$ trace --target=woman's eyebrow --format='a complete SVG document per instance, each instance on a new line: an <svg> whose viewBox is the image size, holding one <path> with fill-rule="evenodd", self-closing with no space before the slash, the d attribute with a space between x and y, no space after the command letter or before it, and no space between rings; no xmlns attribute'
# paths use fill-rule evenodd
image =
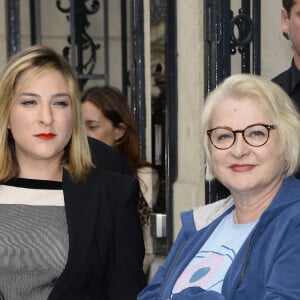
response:
<svg viewBox="0 0 300 300"><path fill-rule="evenodd" d="M28 92L23 92L19 94L21 95L28 96L36 97L40 97L42 96L36 93ZM52 97L62 97L66 96L70 98L71 98L71 95L68 93L55 93L57 94L53 94Z"/></svg>
<svg viewBox="0 0 300 300"><path fill-rule="evenodd" d="M21 92L23 93L20 93L20 95L30 96L39 97L40 97L40 95L36 93L25 92Z"/></svg>
<svg viewBox="0 0 300 300"><path fill-rule="evenodd" d="M54 97L59 97L66 96L71 98L71 95L68 93L57 93L52 96Z"/></svg>

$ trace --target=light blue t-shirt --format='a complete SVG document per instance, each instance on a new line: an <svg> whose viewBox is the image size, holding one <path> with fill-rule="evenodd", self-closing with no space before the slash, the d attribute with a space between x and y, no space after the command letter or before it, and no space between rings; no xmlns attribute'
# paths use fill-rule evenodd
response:
<svg viewBox="0 0 300 300"><path fill-rule="evenodd" d="M213 290L221 293L222 286L225 275L240 248L256 224L258 220L245 224L235 224L233 220L233 211L230 214L226 215L196 255L191 261L179 277L174 285L172 293L176 294L189 287L200 287L206 290Z"/></svg>

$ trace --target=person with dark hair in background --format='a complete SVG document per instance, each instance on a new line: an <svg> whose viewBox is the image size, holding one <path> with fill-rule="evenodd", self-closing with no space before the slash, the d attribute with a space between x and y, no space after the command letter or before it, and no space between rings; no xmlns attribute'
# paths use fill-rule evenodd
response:
<svg viewBox="0 0 300 300"><path fill-rule="evenodd" d="M292 176L300 163L300 116L288 95L277 84L255 75L237 74L227 78L209 94L205 102L201 122L201 139L205 154L206 180L217 178L230 192L230 196L222 200L182 213L182 227L172 248L164 263L158 270L150 284L139 295L137 300L156 300L161 299L184 300L242 300L247 299L264 300L279 299L300 300L300 294L300 180ZM217 209L204 209L210 206Z"/></svg>
<svg viewBox="0 0 300 300"><path fill-rule="evenodd" d="M274 78L272 80L283 88L286 93L291 97L295 104L298 110L300 110L300 0L282 0L281 19L281 23L283 34L289 42L292 48L293 56L291 67L287 70L281 73Z"/></svg>
<svg viewBox="0 0 300 300"><path fill-rule="evenodd" d="M0 125L2 129L0 133L0 246L1 250L0 271L0 299L67 300L101 299L105 300L134 299L146 283L142 267L144 255L144 247L142 231L137 213L138 195L138 182L131 176L105 171L93 163L90 149L81 113L80 94L76 77L71 67L62 56L49 47L37 45L28 48L18 53L10 59L0 78ZM91 145L96 160L102 145L92 140Z"/></svg>
<svg viewBox="0 0 300 300"><path fill-rule="evenodd" d="M120 90L114 87L105 86L101 87L91 87L84 91L82 97L82 112L86 127L87 133L90 137L97 139L118 150L126 156L132 169L133 175L139 180L140 188L139 214L143 228L145 247L144 272L148 273L150 266L154 259L153 246L153 241L150 233L149 214L156 202L159 185L157 173L149 162L140 159L139 142L139 138L134 119L128 105L127 100Z"/></svg>

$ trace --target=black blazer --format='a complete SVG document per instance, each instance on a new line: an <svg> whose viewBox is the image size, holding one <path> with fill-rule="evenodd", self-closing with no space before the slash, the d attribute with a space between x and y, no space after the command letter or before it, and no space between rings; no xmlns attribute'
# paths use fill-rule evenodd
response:
<svg viewBox="0 0 300 300"><path fill-rule="evenodd" d="M289 69L281 73L272 79L272 81L276 83L290 96L291 77L291 68L289 68Z"/></svg>
<svg viewBox="0 0 300 300"><path fill-rule="evenodd" d="M300 103L299 99L296 99L295 94L293 96L290 90L291 83L292 79L292 67L290 67L290 68L283 72L278 75L272 79L272 81L279 85L291 98L296 106L299 112L300 112ZM296 177L300 179L300 168L295 174ZM297 94L299 94L299 87L297 91Z"/></svg>
<svg viewBox="0 0 300 300"><path fill-rule="evenodd" d="M292 77L293 67L291 66L290 68L283 72L278 75L272 79L272 81L278 84L290 97L293 101L299 112L300 110L300 87L299 82L293 90L291 90Z"/></svg>
<svg viewBox="0 0 300 300"><path fill-rule="evenodd" d="M124 155L120 152L109 146L104 143L90 137L88 139L91 151L92 158L97 168L101 168L107 170L114 171L126 174L132 174L131 168L127 160Z"/></svg>
<svg viewBox="0 0 300 300"><path fill-rule="evenodd" d="M142 232L139 219L137 215L138 183L133 177L98 169L94 169L86 181L79 184L72 181L67 171L64 170L63 179L63 188L67 221L69 233L69 250L68 259L65 269L56 283L48 299L53 300L99 299L108 300L133 300L145 285L145 279L142 267L144 255L144 246Z"/></svg>

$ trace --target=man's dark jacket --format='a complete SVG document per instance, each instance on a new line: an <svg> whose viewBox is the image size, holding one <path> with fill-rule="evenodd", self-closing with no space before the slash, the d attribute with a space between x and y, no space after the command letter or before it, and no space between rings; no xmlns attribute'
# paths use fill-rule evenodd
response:
<svg viewBox="0 0 300 300"><path fill-rule="evenodd" d="M293 101L299 111L300 111L300 82L297 83L295 87L291 90L292 83L293 65L293 61L292 64L290 68L273 78L272 81L278 84L290 97ZM296 68L295 65L294 68Z"/></svg>
<svg viewBox="0 0 300 300"><path fill-rule="evenodd" d="M281 86L284 91L289 95L290 95L291 77L291 68L289 68L289 69L281 73L272 79L272 81L276 83L280 86Z"/></svg>
<svg viewBox="0 0 300 300"><path fill-rule="evenodd" d="M299 112L300 110L300 84L297 85L293 91L291 91L292 71L292 65L290 68L273 78L272 81L279 85L290 97L293 101ZM300 170L298 170L295 175L296 177L300 179ZM296 96L299 95L299 98Z"/></svg>

